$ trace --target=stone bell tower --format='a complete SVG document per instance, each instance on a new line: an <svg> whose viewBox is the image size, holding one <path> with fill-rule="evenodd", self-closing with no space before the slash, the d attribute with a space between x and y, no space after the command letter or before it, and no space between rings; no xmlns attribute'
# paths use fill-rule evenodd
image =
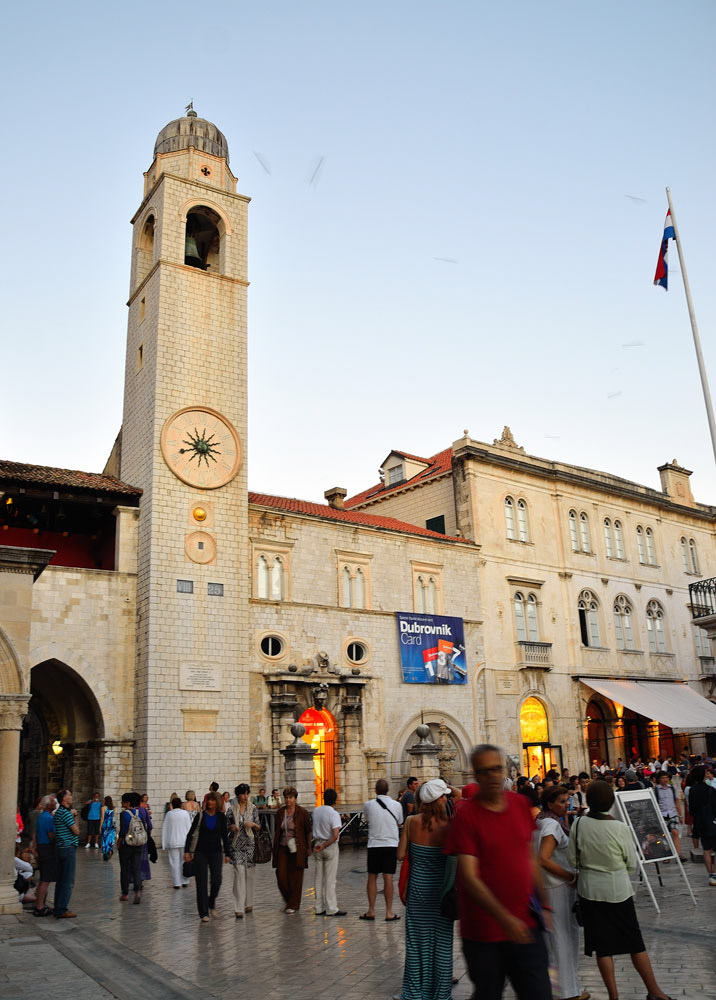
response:
<svg viewBox="0 0 716 1000"><path fill-rule="evenodd" d="M214 777L224 786L248 774L248 567L246 457L247 396L246 392L247 198L237 193L226 140L217 127L192 111L159 131L152 163L144 176L144 197L134 217L120 470L121 478L143 489L139 517L136 673L135 786L153 801L164 802L171 790L196 789L198 798Z"/></svg>

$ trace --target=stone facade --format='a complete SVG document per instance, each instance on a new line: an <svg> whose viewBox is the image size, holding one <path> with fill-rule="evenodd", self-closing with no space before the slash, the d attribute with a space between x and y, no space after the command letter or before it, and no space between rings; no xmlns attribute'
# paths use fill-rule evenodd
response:
<svg viewBox="0 0 716 1000"><path fill-rule="evenodd" d="M478 681L485 735L517 755L521 750L520 709L527 697L537 697L547 709L551 743L561 747L563 761L573 769L588 763L586 709L591 700L603 704L611 758L628 755L618 709L576 679L583 676L684 681L706 697L711 693L715 661L695 633L689 606L689 583L716 570L716 509L694 502L688 479L690 473L674 462L661 467L662 492L611 475L527 455L507 429L491 446L465 436L452 444L451 474L386 489L347 507L389 514L419 525L441 513L454 529L480 546L476 564L484 597L484 669ZM585 646L580 626L579 596L589 590L597 609L598 640ZM613 608L622 597L629 605L633 648L619 649ZM535 598L536 627L520 641L517 628L515 600ZM664 649L651 649L646 615L653 600L663 611ZM656 731L650 733L650 752L659 752ZM704 736L688 740L696 751L704 746Z"/></svg>

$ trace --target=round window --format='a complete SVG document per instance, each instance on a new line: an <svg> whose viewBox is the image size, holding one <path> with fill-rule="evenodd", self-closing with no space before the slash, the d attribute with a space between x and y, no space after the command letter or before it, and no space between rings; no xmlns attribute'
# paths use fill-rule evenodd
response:
<svg viewBox="0 0 716 1000"><path fill-rule="evenodd" d="M268 657L276 658L276 657L280 656L283 650L283 642L278 636L272 635L268 635L261 638L260 646L262 653Z"/></svg>
<svg viewBox="0 0 716 1000"><path fill-rule="evenodd" d="M346 650L346 654L349 661L353 663L360 663L365 659L367 651L365 645L356 641L348 643Z"/></svg>

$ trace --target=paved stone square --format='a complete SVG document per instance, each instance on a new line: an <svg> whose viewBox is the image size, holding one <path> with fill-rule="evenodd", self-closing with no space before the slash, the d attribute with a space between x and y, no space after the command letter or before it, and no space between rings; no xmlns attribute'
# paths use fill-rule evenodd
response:
<svg viewBox="0 0 716 1000"><path fill-rule="evenodd" d="M0 998L72 998L76 1000L105 1000L109 997L155 1000L235 996L238 991L250 998L286 1000L362 1000L369 997L385 1000L400 990L404 949L404 921L388 924L381 918L382 896L379 900L375 924L357 920L365 908L365 850L347 847L340 853L339 903L349 914L341 919L313 915L313 866L306 873L302 911L292 916L283 915L271 865L258 867L255 912L241 920L234 919L231 895L232 869L228 865L217 908L221 918L207 925L198 921L193 885L181 891L172 889L165 854L161 852L140 906L119 902L118 859L103 863L99 852L79 849L76 885L71 906L80 915L73 921L36 920L31 914L0 918ZM716 1000L716 889L708 888L702 864L686 866L699 905L695 908L673 864L662 868L663 888L652 880L663 912L657 915L644 888L638 889L637 904L644 937L662 988L676 999ZM621 1000L643 1000L645 992L627 959L617 959ZM582 983L595 1000L607 1000L594 960L582 957ZM454 990L454 1000L467 1000L472 994L456 936L455 970L461 978Z"/></svg>

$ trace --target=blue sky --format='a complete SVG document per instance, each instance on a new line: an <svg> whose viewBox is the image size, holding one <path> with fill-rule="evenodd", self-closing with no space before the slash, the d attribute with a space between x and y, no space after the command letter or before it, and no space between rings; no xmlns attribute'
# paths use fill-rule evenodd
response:
<svg viewBox="0 0 716 1000"><path fill-rule="evenodd" d="M476 439L492 441L507 423L527 452L605 470L658 487L657 465L675 457L692 470L696 498L716 503L716 473L675 250L668 294L651 285L671 185L705 352L716 393L715 170L713 111L716 6L709 0L676 5L657 1L647 5L510 2L231 4L34 4L5 15L9 42L3 65L5 233L3 355L0 456L21 461L100 471L120 425L132 214L139 203L156 133L190 101L226 134L239 190L251 197L249 257L250 416L249 481L252 489L317 500L333 484L355 492L376 481L378 464L392 447L427 455L446 447L467 428Z"/></svg>

